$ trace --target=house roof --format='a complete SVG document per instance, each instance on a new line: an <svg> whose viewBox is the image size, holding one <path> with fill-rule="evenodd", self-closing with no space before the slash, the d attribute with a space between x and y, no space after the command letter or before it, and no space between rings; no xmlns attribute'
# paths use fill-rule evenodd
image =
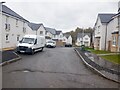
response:
<svg viewBox="0 0 120 90"><path fill-rule="evenodd" d="M15 17L23 20L28 22L28 21L18 14L6 6L4 5L2 5L2 12Z"/></svg>
<svg viewBox="0 0 120 90"><path fill-rule="evenodd" d="M68 39L70 35L71 34L64 34L64 36Z"/></svg>
<svg viewBox="0 0 120 90"><path fill-rule="evenodd" d="M36 31L36 29L37 31L42 24L43 26L42 22L41 24L32 23L28 23L28 25L31 29Z"/></svg>
<svg viewBox="0 0 120 90"><path fill-rule="evenodd" d="M101 23L107 23L111 20L114 15L117 15L115 14L98 14L98 17L100 17Z"/></svg>
<svg viewBox="0 0 120 90"><path fill-rule="evenodd" d="M63 31L56 31L56 35L58 35Z"/></svg>
<svg viewBox="0 0 120 90"><path fill-rule="evenodd" d="M52 28L45 27L46 31L47 31L54 35L56 34L56 30Z"/></svg>
<svg viewBox="0 0 120 90"><path fill-rule="evenodd" d="M89 33L83 33L85 34L81 33L78 33L77 36L77 38L81 38L87 35L90 37L91 37L91 34Z"/></svg>

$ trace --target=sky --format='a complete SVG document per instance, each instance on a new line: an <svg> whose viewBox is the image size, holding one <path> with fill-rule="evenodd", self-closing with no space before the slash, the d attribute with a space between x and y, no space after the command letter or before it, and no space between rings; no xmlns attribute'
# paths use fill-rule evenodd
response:
<svg viewBox="0 0 120 90"><path fill-rule="evenodd" d="M119 0L2 0L5 1L4 5L8 6L10 8L17 13L29 21L35 23L44 23L42 24L46 27L49 27L54 28L58 30L62 30L63 32L67 32L73 30L74 30L78 27L83 28L93 27L96 21L98 13L117 13L118 9L118 4Z"/></svg>

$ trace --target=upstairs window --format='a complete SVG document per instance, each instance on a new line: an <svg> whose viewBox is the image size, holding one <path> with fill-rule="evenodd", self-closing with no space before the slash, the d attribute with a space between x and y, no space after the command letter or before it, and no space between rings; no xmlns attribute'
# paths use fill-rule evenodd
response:
<svg viewBox="0 0 120 90"><path fill-rule="evenodd" d="M43 35L43 31L40 31L40 35Z"/></svg>
<svg viewBox="0 0 120 90"><path fill-rule="evenodd" d="M9 16L6 16L6 24L10 23L9 22Z"/></svg>
<svg viewBox="0 0 120 90"><path fill-rule="evenodd" d="M85 40L88 40L88 38L85 38Z"/></svg>
<svg viewBox="0 0 120 90"><path fill-rule="evenodd" d="M18 27L18 19L16 19L16 27Z"/></svg>

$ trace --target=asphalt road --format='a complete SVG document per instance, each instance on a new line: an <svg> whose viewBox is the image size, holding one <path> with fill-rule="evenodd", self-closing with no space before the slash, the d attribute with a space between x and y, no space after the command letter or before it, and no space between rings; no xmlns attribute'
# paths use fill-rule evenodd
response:
<svg viewBox="0 0 120 90"><path fill-rule="evenodd" d="M108 80L92 72L87 68L85 66L76 53L73 48L45 48L43 52L39 52L34 54L35 55L28 55L20 54L20 55L22 58L23 59L5 66L3 66L3 88L118 88L118 84L114 82Z"/></svg>

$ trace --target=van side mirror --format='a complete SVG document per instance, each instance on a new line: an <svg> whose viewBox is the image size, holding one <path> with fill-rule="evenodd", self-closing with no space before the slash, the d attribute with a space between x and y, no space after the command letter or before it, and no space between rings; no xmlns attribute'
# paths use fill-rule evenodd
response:
<svg viewBox="0 0 120 90"><path fill-rule="evenodd" d="M19 43L22 43L22 40L20 40Z"/></svg>
<svg viewBox="0 0 120 90"><path fill-rule="evenodd" d="M34 45L37 44L37 40L36 38Z"/></svg>

